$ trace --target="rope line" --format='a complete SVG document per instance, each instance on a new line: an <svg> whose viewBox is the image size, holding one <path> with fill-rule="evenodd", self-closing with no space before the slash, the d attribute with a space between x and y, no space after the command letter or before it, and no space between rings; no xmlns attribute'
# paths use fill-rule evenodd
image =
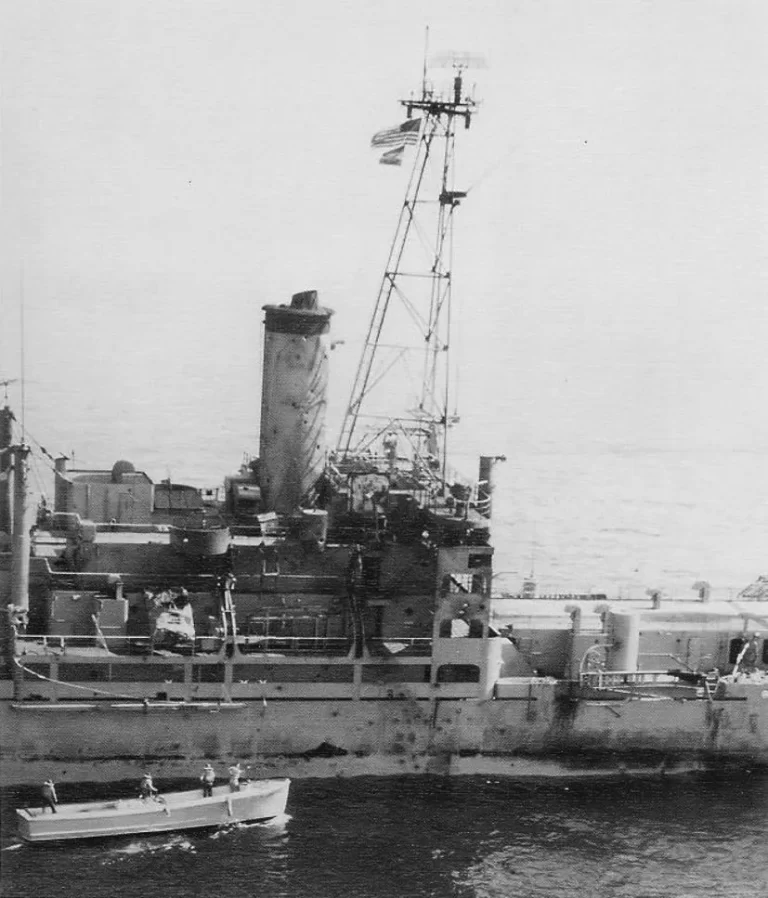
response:
<svg viewBox="0 0 768 898"><path fill-rule="evenodd" d="M520 144L516 142L509 145L505 151L489 166L483 171L480 175L466 190L467 194L473 191L491 175L495 173L498 169L506 160L512 154L519 149Z"/></svg>
<svg viewBox="0 0 768 898"><path fill-rule="evenodd" d="M37 486L38 492L45 501L47 498L45 489L40 472L41 463L33 456L32 456L30 468Z"/></svg>
<svg viewBox="0 0 768 898"><path fill-rule="evenodd" d="M134 696L108 692L90 687L85 687L55 679L41 674L27 667L20 662L18 658L14 658L14 663L23 671L37 678L57 685L88 692L92 694L102 695L113 698L127 699L137 701L143 700Z"/></svg>
<svg viewBox="0 0 768 898"><path fill-rule="evenodd" d="M23 435L30 439L38 448L41 453L46 456L49 460L55 464L56 458L43 446L40 443L26 428L23 432Z"/></svg>

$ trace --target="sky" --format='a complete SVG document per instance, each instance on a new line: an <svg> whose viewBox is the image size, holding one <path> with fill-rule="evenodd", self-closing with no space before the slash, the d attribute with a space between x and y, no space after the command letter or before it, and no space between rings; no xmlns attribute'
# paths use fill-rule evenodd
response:
<svg viewBox="0 0 768 898"><path fill-rule="evenodd" d="M528 0L497 2L281 2L173 0L7 0L2 4L0 379L20 377L23 351L25 424L38 440L59 452L75 447L92 464L154 448L183 462L206 439L234 457L257 448L262 306L314 288L334 313L330 420L334 433L341 419L409 172L379 164L369 144L372 133L402 120L398 101L420 87L427 25L430 57L450 50L479 54L487 66L467 73L481 102L471 129L457 138L456 187L469 193L457 214L453 268L460 445L498 453L516 445L768 448L768 370L762 363L768 339L768 123L765 40L768 6L761 0ZM429 69L438 87L451 73ZM21 397L15 383L10 398L18 410Z"/></svg>

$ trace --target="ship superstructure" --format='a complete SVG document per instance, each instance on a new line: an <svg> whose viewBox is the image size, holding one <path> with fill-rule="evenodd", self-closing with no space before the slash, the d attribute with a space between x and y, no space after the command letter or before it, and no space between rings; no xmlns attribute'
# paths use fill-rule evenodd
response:
<svg viewBox="0 0 768 898"><path fill-rule="evenodd" d="M326 439L328 344L333 315L313 289L295 294L288 304L266 304L259 457L225 480L220 496L168 482L157 484L123 459L109 471L73 471L64 457L55 460L55 507L42 509L30 535L24 433L15 435L10 408L0 411L0 520L7 532L0 573L4 605L0 714L3 782L38 781L41 772L83 780L131 777L140 764L162 775L188 774L190 763L244 759L261 772L299 776L418 772L527 774L569 770L669 769L719 763L768 764L768 657L765 602L713 603L704 592L697 603L609 603L589 596L494 598L490 525L494 456L482 457L474 483L458 477L447 465L447 438L452 419L450 388L451 227L463 193L453 186L453 153L458 127L468 126L476 107L465 93L460 65L445 96L427 87L403 105L419 131L413 171L337 446L329 452ZM380 413L374 392L385 373L414 347L384 338L395 300L413 317L420 354L415 402L404 412ZM410 241L416 234L427 172L440 147L426 274L405 266ZM410 278L422 287L420 306L405 282Z"/></svg>

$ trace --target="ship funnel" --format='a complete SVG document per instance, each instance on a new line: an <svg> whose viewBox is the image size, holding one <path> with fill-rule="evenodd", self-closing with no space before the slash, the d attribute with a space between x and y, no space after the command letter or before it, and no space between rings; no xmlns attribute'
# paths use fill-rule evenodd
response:
<svg viewBox="0 0 768 898"><path fill-rule="evenodd" d="M6 533L10 539L13 527L12 505L13 501L12 484L12 455L11 448L13 437L13 427L14 415L9 407L5 406L0 409L0 533Z"/></svg>
<svg viewBox="0 0 768 898"><path fill-rule="evenodd" d="M265 511L289 514L296 512L323 472L325 459L325 421L327 402L328 362L328 335L332 310L319 306L316 290L294 294L290 306L266 305L263 368L260 444L260 483Z"/></svg>
<svg viewBox="0 0 768 898"><path fill-rule="evenodd" d="M29 583L31 542L28 516L27 471L29 448L24 444L13 446L14 464L14 497L11 572L10 584L11 588L10 601L18 612L26 613L29 609Z"/></svg>

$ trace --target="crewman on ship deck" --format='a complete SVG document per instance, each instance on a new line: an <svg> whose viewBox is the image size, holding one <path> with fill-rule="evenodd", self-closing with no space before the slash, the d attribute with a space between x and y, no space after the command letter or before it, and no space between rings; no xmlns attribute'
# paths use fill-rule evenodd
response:
<svg viewBox="0 0 768 898"><path fill-rule="evenodd" d="M733 671L734 676L739 673L748 675L754 673L757 667L758 651L758 639L761 633L753 633L744 644L736 660Z"/></svg>
<svg viewBox="0 0 768 898"><path fill-rule="evenodd" d="M54 783L51 779L47 779L43 784L41 792L43 804L43 810L47 807L51 809L52 813L57 813L56 806L58 802L57 796Z"/></svg>

